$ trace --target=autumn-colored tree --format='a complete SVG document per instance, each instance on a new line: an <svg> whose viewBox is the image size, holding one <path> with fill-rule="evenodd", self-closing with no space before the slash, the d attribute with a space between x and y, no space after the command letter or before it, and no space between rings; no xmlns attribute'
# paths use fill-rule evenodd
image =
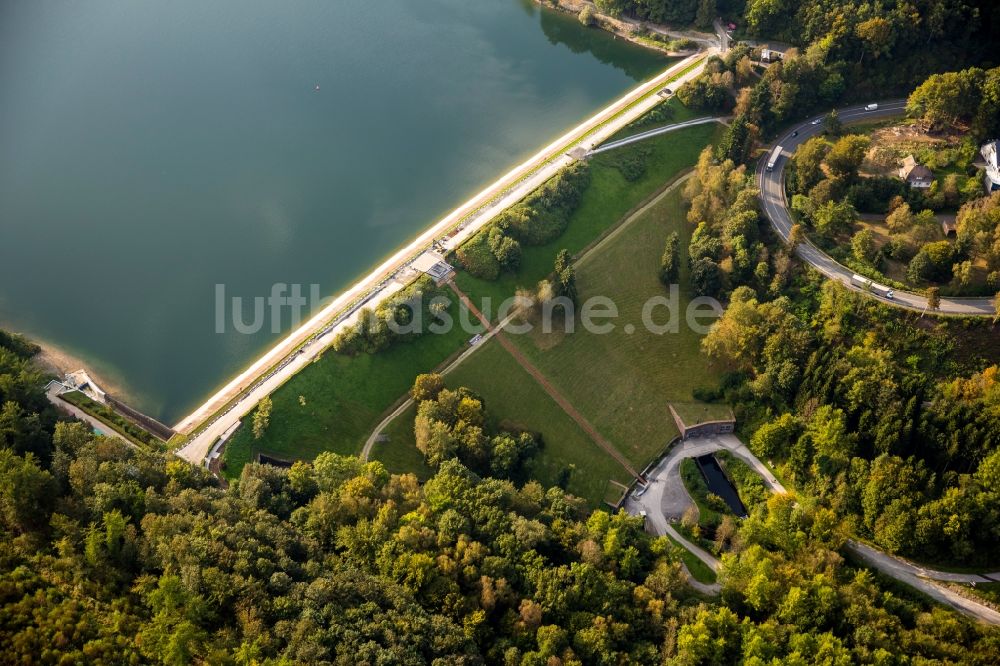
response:
<svg viewBox="0 0 1000 666"><path fill-rule="evenodd" d="M252 425L253 437L258 440L262 438L269 425L272 408L272 402L270 396L265 396L258 404L257 408L252 417Z"/></svg>

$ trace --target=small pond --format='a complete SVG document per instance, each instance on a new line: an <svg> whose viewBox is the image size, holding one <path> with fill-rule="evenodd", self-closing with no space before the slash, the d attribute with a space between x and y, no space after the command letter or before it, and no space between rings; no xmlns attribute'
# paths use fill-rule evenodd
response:
<svg viewBox="0 0 1000 666"><path fill-rule="evenodd" d="M714 455L709 454L695 458L696 462L705 480L710 491L720 497L738 517L743 518L747 517L747 512L739 497L736 489L724 472Z"/></svg>

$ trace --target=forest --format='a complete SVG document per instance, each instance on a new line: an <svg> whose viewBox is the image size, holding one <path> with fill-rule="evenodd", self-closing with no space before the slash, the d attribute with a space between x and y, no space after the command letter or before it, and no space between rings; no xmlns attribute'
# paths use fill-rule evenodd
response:
<svg viewBox="0 0 1000 666"><path fill-rule="evenodd" d="M647 535L638 518L587 509L559 488L480 477L454 458L443 462L423 486L412 475L392 476L381 465L328 453L285 469L250 463L239 480L223 490L207 472L176 459L93 434L81 424L58 421L42 406L38 377L28 365L32 349L17 337L5 337L0 352L0 572L0 650L6 663L419 664L720 664L904 662L912 659L986 665L1000 653L1000 635L880 582L871 573L850 567L837 552L846 533L834 510L809 497L777 496L755 507L727 558L719 599L702 598L689 587L669 541ZM422 383L427 402L445 400L432 378ZM953 387L961 394L977 390L973 384Z"/></svg>
<svg viewBox="0 0 1000 666"><path fill-rule="evenodd" d="M813 496L862 534L892 553L955 565L997 565L996 544L1000 542L1000 350L995 323L988 318L932 318L894 308L849 291L791 262L787 251L763 226L755 205L756 193L744 167L730 161L716 162L706 148L685 191L691 203L687 218L696 227L689 248L693 288L699 293L727 298L726 312L702 342L703 351L728 372L721 388L701 398L737 405L737 416L755 454L777 462L799 492ZM993 222L997 196L976 200L961 219L978 212Z"/></svg>

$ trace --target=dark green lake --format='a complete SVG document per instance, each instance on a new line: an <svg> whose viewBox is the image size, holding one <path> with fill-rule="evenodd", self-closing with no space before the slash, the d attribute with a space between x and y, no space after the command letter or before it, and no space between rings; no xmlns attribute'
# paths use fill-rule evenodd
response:
<svg viewBox="0 0 1000 666"><path fill-rule="evenodd" d="M121 387L135 405L170 424L193 408L276 338L267 326L260 334L215 333L215 284L225 284L229 296L267 296L273 283L319 284L323 296L331 296L489 182L635 84L666 66L662 58L524 0L236 0L148 2L105 0L33 2L0 2L0 323L63 348Z"/></svg>

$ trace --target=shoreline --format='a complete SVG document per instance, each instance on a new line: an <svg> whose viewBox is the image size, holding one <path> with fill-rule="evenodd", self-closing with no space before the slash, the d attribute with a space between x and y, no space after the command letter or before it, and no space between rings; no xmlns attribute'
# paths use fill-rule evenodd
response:
<svg viewBox="0 0 1000 666"><path fill-rule="evenodd" d="M644 29L674 39L688 39L699 43L701 51L710 48L717 40L717 35L693 30L675 30L666 25L622 17L617 18L601 13L591 0L533 0L541 8L578 17L583 8L590 7L593 12L593 23L588 27L604 31L626 40L635 45L671 56L687 57L698 51L673 52L669 50L663 45L659 45L653 40L645 40L635 33L635 29Z"/></svg>
<svg viewBox="0 0 1000 666"><path fill-rule="evenodd" d="M47 375L54 375L61 381L66 374L83 369L106 392L124 401L128 401L132 396L121 381L109 379L109 375L101 370L94 370L95 365L86 361L80 356L49 340L7 324L2 324L2 328L6 331L20 335L41 349L29 360L42 372Z"/></svg>
<svg viewBox="0 0 1000 666"><path fill-rule="evenodd" d="M321 311L275 345L197 409L173 427L188 438L178 454L192 462L200 462L219 433L254 409L259 401L324 352L343 325L352 323L362 306L375 307L414 280L413 260L434 241L440 241L447 253L453 250L502 211L520 200L576 159L568 154L573 149L591 149L662 101L654 93L664 84L696 76L712 51L707 49L672 64L659 74L639 84L508 172L450 213L334 299Z"/></svg>

